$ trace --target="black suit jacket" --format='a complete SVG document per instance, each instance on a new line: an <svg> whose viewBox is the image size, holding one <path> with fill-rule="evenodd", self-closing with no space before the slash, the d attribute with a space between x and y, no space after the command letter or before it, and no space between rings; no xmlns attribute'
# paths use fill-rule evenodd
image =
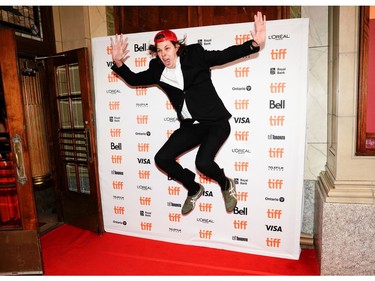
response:
<svg viewBox="0 0 375 281"><path fill-rule="evenodd" d="M181 112L184 100L193 119L202 123L207 122L213 122L231 118L231 115L224 105L217 93L211 79L210 67L226 64L227 63L259 51L259 47L252 46L253 39L240 45L234 45L220 51L207 51L199 44L186 45L186 49L180 59L181 66L184 80L184 89L182 90L160 81L161 75L165 67L161 61L157 58L151 60L148 69L144 71L136 73L133 72L124 64L119 68L114 64L111 69L126 81L131 86L145 86L158 85L163 89L177 113L179 120L182 121Z"/></svg>

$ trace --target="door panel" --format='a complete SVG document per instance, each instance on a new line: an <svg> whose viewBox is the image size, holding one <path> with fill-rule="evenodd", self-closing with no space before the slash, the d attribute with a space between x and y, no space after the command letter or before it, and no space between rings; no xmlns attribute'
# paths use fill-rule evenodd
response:
<svg viewBox="0 0 375 281"><path fill-rule="evenodd" d="M6 199L11 201L1 207L8 207L9 213L9 217L19 221L19 224L15 223L12 228L4 228L0 227L0 247L1 251L0 270L0 274L39 274L43 272L41 256L39 243L37 215L31 177L31 170L28 146L26 137L25 120L23 109L22 94L18 70L15 37L13 30L0 30L0 38L2 38L0 45L0 70L2 89L5 104L6 128L3 138L4 150L8 145L8 151L6 155L7 162L2 164L13 168L6 170L2 169L2 184L0 188L4 188L7 185L9 192ZM1 202L4 202L4 194L0 194L1 198ZM18 205L19 216L17 213L17 209L16 205Z"/></svg>
<svg viewBox="0 0 375 281"><path fill-rule="evenodd" d="M103 226L98 178L93 113L94 112L91 99L91 95L88 54L87 47L62 53L47 62L47 72L49 76L49 81L54 81L51 85L51 105L55 114L54 143L59 144L55 151L58 166L56 170L58 181L58 188L62 204L64 222L78 227L100 233L103 233Z"/></svg>

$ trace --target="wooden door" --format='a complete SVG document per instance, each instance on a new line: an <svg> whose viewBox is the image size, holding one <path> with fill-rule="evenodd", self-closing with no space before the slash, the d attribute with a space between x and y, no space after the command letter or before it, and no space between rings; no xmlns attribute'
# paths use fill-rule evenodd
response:
<svg viewBox="0 0 375 281"><path fill-rule="evenodd" d="M88 51L87 47L58 54L54 58L47 60L47 77L50 84L50 104L53 121L53 136L55 147L56 171L58 191L62 207L64 223L69 224L101 234L104 228L102 220L100 194L98 181L97 158L95 136L94 111L91 92Z"/></svg>
<svg viewBox="0 0 375 281"><path fill-rule="evenodd" d="M13 220L13 223L0 227L0 274L43 274L42 261L38 231L37 215L31 177L31 168L26 133L25 119L23 109L22 95L17 63L16 42L13 30L2 30L0 33L1 42L0 43L0 90L5 106L3 106L3 128L1 138L1 158L2 158L0 170L0 209L2 222L6 222L7 219ZM9 217L4 219L6 212Z"/></svg>

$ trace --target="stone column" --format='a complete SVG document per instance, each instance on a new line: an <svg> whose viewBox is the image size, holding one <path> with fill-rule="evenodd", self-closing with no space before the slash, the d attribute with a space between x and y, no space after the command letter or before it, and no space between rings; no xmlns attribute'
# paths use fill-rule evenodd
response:
<svg viewBox="0 0 375 281"><path fill-rule="evenodd" d="M326 168L318 177L316 192L315 213L315 242L320 262L321 275L373 275L375 271L375 242L375 208L374 201L375 179L375 157L355 156L356 135L358 84L359 34L359 7L341 6L329 7L329 34L328 97L328 143Z"/></svg>

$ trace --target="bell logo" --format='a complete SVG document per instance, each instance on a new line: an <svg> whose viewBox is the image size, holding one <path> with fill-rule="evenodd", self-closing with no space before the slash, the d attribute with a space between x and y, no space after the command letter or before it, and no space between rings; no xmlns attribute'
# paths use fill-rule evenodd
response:
<svg viewBox="0 0 375 281"><path fill-rule="evenodd" d="M142 205L145 206L143 205L150 206L151 204L151 197L140 197L139 199L140 205Z"/></svg>
<svg viewBox="0 0 375 281"><path fill-rule="evenodd" d="M146 96L147 94L147 88L145 87L136 87L135 90L136 96Z"/></svg>
<svg viewBox="0 0 375 281"><path fill-rule="evenodd" d="M210 203L200 203L199 206L199 211L204 212L206 212L211 213L213 205Z"/></svg>
<svg viewBox="0 0 375 281"><path fill-rule="evenodd" d="M237 78L239 78L248 77L250 69L249 67L236 67L234 71L236 79Z"/></svg>
<svg viewBox="0 0 375 281"><path fill-rule="evenodd" d="M287 49L272 49L271 52L271 59L274 60L285 60L286 55L287 53Z"/></svg>
<svg viewBox="0 0 375 281"><path fill-rule="evenodd" d="M139 179L149 179L150 177L150 171L146 170L140 170L139 169L138 174Z"/></svg>
<svg viewBox="0 0 375 281"><path fill-rule="evenodd" d="M110 149L113 150L122 150L122 143L119 143L117 144L113 142L111 142L110 145Z"/></svg>
<svg viewBox="0 0 375 281"><path fill-rule="evenodd" d="M108 83L114 83L119 81L119 76L117 74L113 73L109 73L107 77Z"/></svg>
<svg viewBox="0 0 375 281"><path fill-rule="evenodd" d="M140 58L135 58L135 67L142 67L146 66L147 59L146 57L142 57Z"/></svg>
<svg viewBox="0 0 375 281"><path fill-rule="evenodd" d="M272 109L285 109L285 100L280 100L280 102L278 102L274 100L270 100L269 104L269 108Z"/></svg>
<svg viewBox="0 0 375 281"><path fill-rule="evenodd" d="M125 210L124 211L124 207L120 206L114 206L114 214L123 215Z"/></svg>
<svg viewBox="0 0 375 281"><path fill-rule="evenodd" d="M109 110L112 111L119 110L120 108L120 102L118 101L110 101L109 104Z"/></svg>
<svg viewBox="0 0 375 281"><path fill-rule="evenodd" d="M249 162L238 162L236 161L234 165L235 171L247 171L249 166Z"/></svg>
<svg viewBox="0 0 375 281"><path fill-rule="evenodd" d="M149 143L138 143L137 148L138 148L138 152L148 152L149 150Z"/></svg>
<svg viewBox="0 0 375 281"><path fill-rule="evenodd" d="M282 211L283 210L277 209L268 209L267 212L267 218L274 219L281 219Z"/></svg>
<svg viewBox="0 0 375 281"><path fill-rule="evenodd" d="M270 116L269 118L269 122L270 126L284 126L285 116Z"/></svg>
<svg viewBox="0 0 375 281"><path fill-rule="evenodd" d="M168 195L175 196L179 196L180 192L180 189L182 189L178 186L168 186Z"/></svg>
<svg viewBox="0 0 375 281"><path fill-rule="evenodd" d="M244 43L245 42L249 41L251 39L250 34L239 34L241 35L236 35L235 40L235 45L240 45Z"/></svg>
<svg viewBox="0 0 375 281"><path fill-rule="evenodd" d="M281 239L277 238L267 238L266 241L266 246L268 247L279 248L281 243Z"/></svg>
<svg viewBox="0 0 375 281"><path fill-rule="evenodd" d="M249 131L235 131L234 136L235 136L235 140L238 141L248 141L249 133Z"/></svg>
<svg viewBox="0 0 375 281"><path fill-rule="evenodd" d="M283 180L281 179L269 179L268 182L268 188L271 189L282 189L283 184Z"/></svg>
<svg viewBox="0 0 375 281"><path fill-rule="evenodd" d="M181 218L181 214L175 213L169 213L168 217L169 221L174 222L180 222Z"/></svg>
<svg viewBox="0 0 375 281"><path fill-rule="evenodd" d="M174 109L170 101L168 99L166 102L166 109L169 110L173 110Z"/></svg>
<svg viewBox="0 0 375 281"><path fill-rule="evenodd" d="M206 176L201 174L199 177L199 182L202 184L210 184L212 182L211 178L210 178Z"/></svg>
<svg viewBox="0 0 375 281"><path fill-rule="evenodd" d="M151 231L152 227L152 223L148 222L141 222L140 227L141 225L141 230L147 231Z"/></svg>
<svg viewBox="0 0 375 281"><path fill-rule="evenodd" d="M113 164L121 164L122 162L122 156L120 155L111 155L111 160Z"/></svg>
<svg viewBox="0 0 375 281"><path fill-rule="evenodd" d="M270 86L270 92L273 93L284 93L285 91L286 83L284 82L280 82L278 83L271 83Z"/></svg>
<svg viewBox="0 0 375 281"><path fill-rule="evenodd" d="M135 44L134 45L134 52L143 52L147 50L147 44L145 43L141 44L143 45Z"/></svg>
<svg viewBox="0 0 375 281"><path fill-rule="evenodd" d="M147 115L137 115L136 120L137 120L137 124L148 124L148 120L149 116Z"/></svg>
<svg viewBox="0 0 375 281"><path fill-rule="evenodd" d="M121 129L119 128L111 128L110 131L110 136L113 137L118 138L116 137L121 137Z"/></svg>
<svg viewBox="0 0 375 281"><path fill-rule="evenodd" d="M247 221L238 220L234 220L233 223L234 229L239 229L246 230L247 226L248 221L247 223Z"/></svg>
<svg viewBox="0 0 375 281"><path fill-rule="evenodd" d="M204 239L210 240L213 234L212 231L208 230L200 230L199 233L199 238Z"/></svg>
<svg viewBox="0 0 375 281"><path fill-rule="evenodd" d="M123 188L124 183L121 181L112 181L112 188L116 190L122 190Z"/></svg>
<svg viewBox="0 0 375 281"><path fill-rule="evenodd" d="M237 200L241 202L246 202L248 197L248 192L237 192Z"/></svg>
<svg viewBox="0 0 375 281"><path fill-rule="evenodd" d="M248 214L248 208L246 207L242 208L244 209L240 209L237 207L235 207L233 211L233 214L246 215Z"/></svg>
<svg viewBox="0 0 375 281"><path fill-rule="evenodd" d="M269 157L272 158L283 158L284 150L284 148L269 148Z"/></svg>
<svg viewBox="0 0 375 281"><path fill-rule="evenodd" d="M249 105L249 100L247 99L244 99L240 100L235 100L234 105L236 110L247 110Z"/></svg>

